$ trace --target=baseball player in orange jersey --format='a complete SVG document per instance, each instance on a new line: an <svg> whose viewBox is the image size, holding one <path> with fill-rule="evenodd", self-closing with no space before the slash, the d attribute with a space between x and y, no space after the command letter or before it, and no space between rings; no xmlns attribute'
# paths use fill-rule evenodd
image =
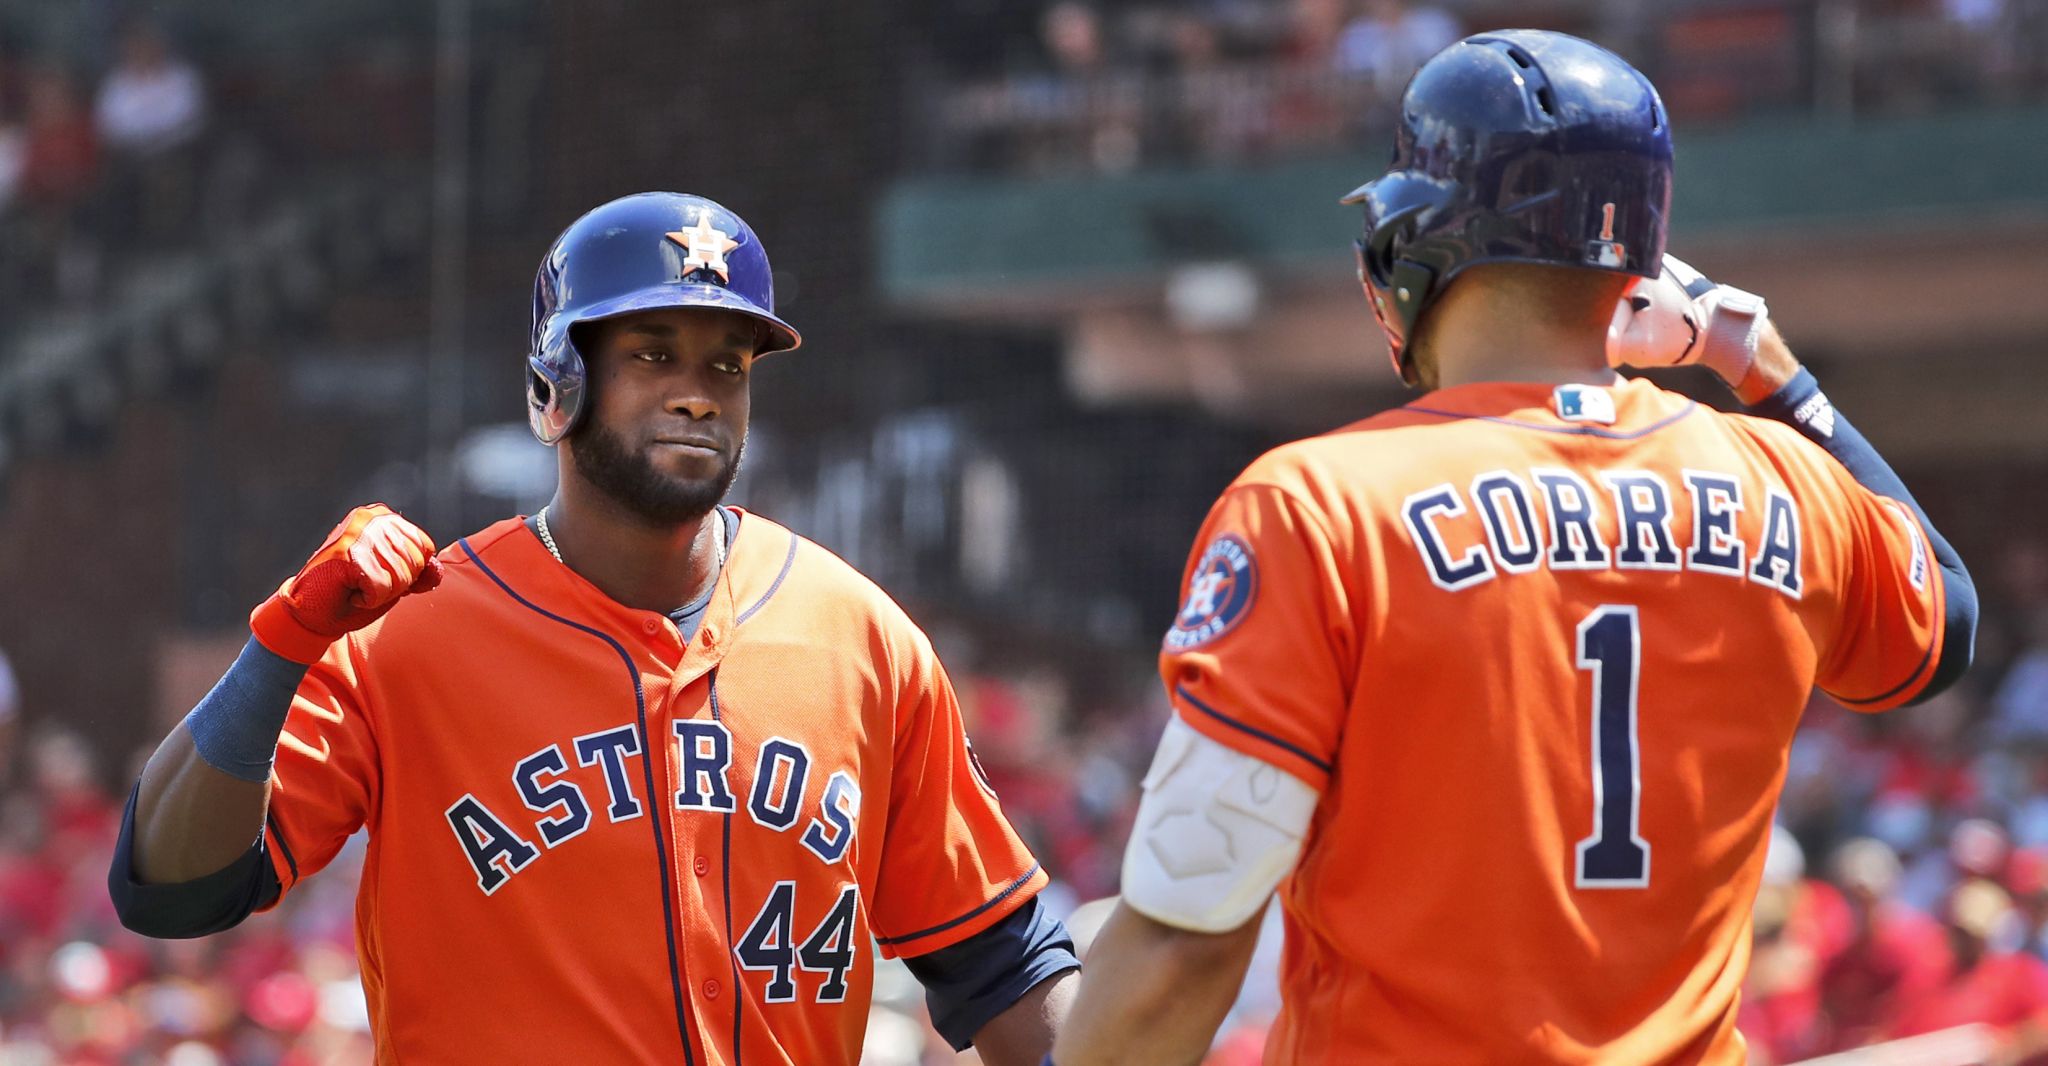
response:
<svg viewBox="0 0 2048 1066"><path fill-rule="evenodd" d="M1160 665L1175 711L1152 765L1123 870L1122 901L1088 954L1089 974L1053 1057L1062 1066L1197 1061L1234 996L1266 902L1277 890L1285 919L1281 1009L1265 1048L1268 1063L1743 1063L1746 1048L1734 1025L1755 897L1791 738L1814 684L1852 708L1877 711L1938 692L1967 667L1976 606L1968 574L1886 466L1802 372L1753 295L1714 285L1663 253L1672 153L1662 107L1647 80L1609 51L1561 34L1512 30L1469 37L1431 59L1407 87L1392 169L1346 199L1365 205L1359 272L1404 380L1435 391L1404 407L1268 453L1222 494L1199 536ZM1750 413L1726 416L1609 366L1704 363L1733 387Z"/></svg>
<svg viewBox="0 0 2048 1066"><path fill-rule="evenodd" d="M358 508L251 619L253 637L239 661L153 756L130 803L109 884L125 923L152 936L197 936L231 926L320 870L359 827L370 831L357 914L359 955L380 1062L502 1064L576 1057L593 1063L850 1064L859 1060L873 977L873 944L910 960L943 1035L994 1063L1037 1063L1076 981L1070 940L1034 899L1047 877L1007 824L970 754L952 689L926 638L882 592L828 552L762 517L720 505L745 445L750 371L758 355L797 347L798 334L774 314L769 262L750 228L725 208L699 197L653 192L610 202L573 223L547 253L536 284L528 405L535 434L560 448L558 495L534 517L503 520L436 553L425 534L382 506Z"/></svg>

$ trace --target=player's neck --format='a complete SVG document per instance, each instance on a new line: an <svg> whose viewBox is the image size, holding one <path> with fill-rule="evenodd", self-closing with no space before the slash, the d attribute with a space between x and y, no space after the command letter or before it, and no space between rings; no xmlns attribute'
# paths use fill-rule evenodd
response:
<svg viewBox="0 0 2048 1066"><path fill-rule="evenodd" d="M1606 361L1604 336L1578 332L1519 328L1496 319L1471 317L1438 322L1429 346L1436 362L1436 385L1440 388L1479 382L1531 382L1554 384L1613 385L1619 378Z"/></svg>
<svg viewBox="0 0 2048 1066"><path fill-rule="evenodd" d="M615 601L627 607L669 613L694 600L714 576L718 540L711 524L720 521L716 509L697 521L674 526L653 525L591 487L566 479L547 508L548 525L564 564Z"/></svg>

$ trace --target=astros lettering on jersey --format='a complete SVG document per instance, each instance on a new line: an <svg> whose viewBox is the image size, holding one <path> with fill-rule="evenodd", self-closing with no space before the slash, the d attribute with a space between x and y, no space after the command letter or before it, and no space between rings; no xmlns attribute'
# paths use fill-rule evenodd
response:
<svg viewBox="0 0 2048 1066"><path fill-rule="evenodd" d="M968 938L1013 912L1047 881L973 771L953 692L926 638L884 594L827 551L756 515L744 514L697 638L686 647L665 615L623 607L552 558L522 521L505 520L444 550L445 580L432 596L405 599L386 618L334 644L302 683L277 754L268 851L286 892L327 863L358 826L371 829L358 906L358 947L381 1061L511 1063L572 1051L585 1062L824 1063L859 1059L873 977L870 939L887 954L919 955Z"/></svg>
<svg viewBox="0 0 2048 1066"><path fill-rule="evenodd" d="M1289 948L1283 962L1284 1007L1268 1049L1287 1062L1743 1061L1733 1008L1748 959L1748 922L1791 736L1815 683L1849 707L1875 711L1910 700L1933 674L1943 623L1942 588L1913 510L1866 491L1823 451L1778 422L1718 413L1639 380L1610 388L1491 383L1446 388L1398 410L1266 454L1225 491L1200 534L1161 663L1179 717L1210 738L1287 770L1323 791L1300 863L1282 889Z"/></svg>

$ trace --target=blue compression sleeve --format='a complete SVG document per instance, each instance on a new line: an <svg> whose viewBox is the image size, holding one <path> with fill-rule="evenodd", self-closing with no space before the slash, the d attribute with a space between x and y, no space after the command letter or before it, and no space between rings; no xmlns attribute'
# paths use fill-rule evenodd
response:
<svg viewBox="0 0 2048 1066"><path fill-rule="evenodd" d="M1062 972L1081 967L1066 927L1047 912L1035 897L999 923L959 943L905 961L912 973L926 987L928 1007L934 1027L956 1051L970 1047L975 1034L1039 983Z"/></svg>
<svg viewBox="0 0 2048 1066"><path fill-rule="evenodd" d="M1936 528L1896 474L1868 441L1834 408L1811 373L1804 369L1774 394L1749 409L1749 413L1790 425L1829 453L1866 489L1910 506L1920 520L1941 573L1946 603L1944 639L1933 675L1912 702L1919 703L1951 686L1967 670L1973 655L1978 606L1973 580L1955 550Z"/></svg>
<svg viewBox="0 0 2048 1066"><path fill-rule="evenodd" d="M232 666L183 721L201 758L210 766L239 779L260 783L268 779L275 756L275 749L295 693L309 667L274 654L251 637Z"/></svg>

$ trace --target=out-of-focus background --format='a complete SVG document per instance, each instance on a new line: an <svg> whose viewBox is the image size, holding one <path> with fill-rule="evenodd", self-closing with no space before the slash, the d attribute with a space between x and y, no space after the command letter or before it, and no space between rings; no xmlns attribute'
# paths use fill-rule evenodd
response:
<svg viewBox="0 0 2048 1066"><path fill-rule="evenodd" d="M1464 33L1514 24L1568 30L1615 47L1661 85L1680 145L1673 246L1711 274L1766 294L1788 334L1974 567L1986 609L1975 673L1933 704L1866 719L1816 698L1790 767L1743 1022L1762 1062L1784 1062L1933 1029L1914 1062L1978 1062L2048 1012L2048 389L2048 0L1101 0L883 0L686 5L639 0L328 0L306 4L0 0L0 652L0 1010L0 1064L350 1064L369 1055L351 945L353 871L345 859L270 915L203 943L150 943L117 928L102 885L120 803L143 756L233 657L246 614L355 502L388 500L445 540L547 499L553 460L524 429L521 385L533 267L553 234L600 200L653 187L709 194L746 216L774 255L780 309L806 333L806 349L762 364L741 502L836 549L902 599L940 644L1007 810L1056 875L1055 908L1112 893L1135 781L1166 714L1151 667L1190 540L1215 493L1260 450L1404 402L1351 273L1356 214L1335 199L1384 166L1394 99L1418 62ZM925 1029L915 983L890 970L869 1043L873 1064L952 1061ZM1273 962L1263 957L1214 1062L1255 1063ZM1682 374L1667 383L1715 400L1717 390Z"/></svg>

